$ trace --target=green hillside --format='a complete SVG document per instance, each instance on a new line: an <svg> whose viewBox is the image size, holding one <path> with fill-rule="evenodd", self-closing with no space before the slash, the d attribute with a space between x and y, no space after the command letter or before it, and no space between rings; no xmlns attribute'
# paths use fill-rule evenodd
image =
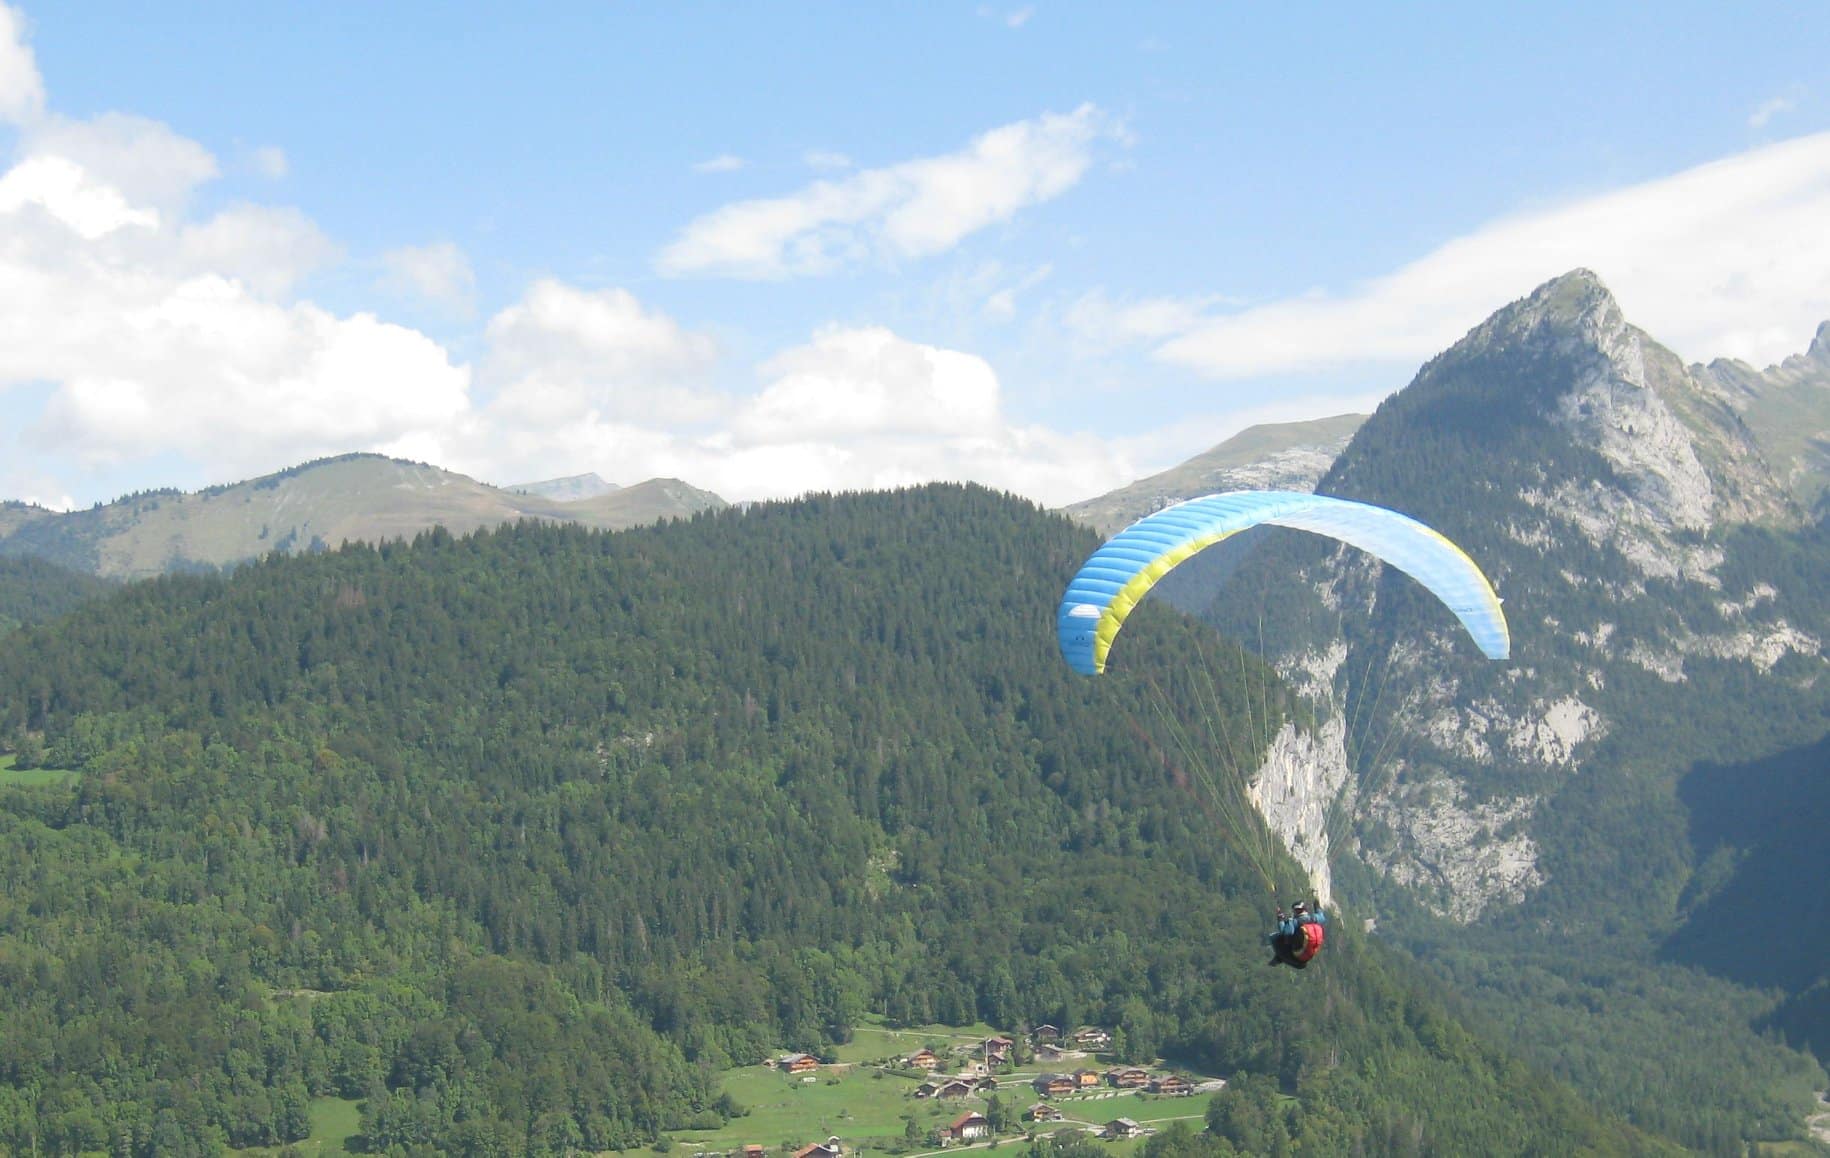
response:
<svg viewBox="0 0 1830 1158"><path fill-rule="evenodd" d="M0 636L24 624L45 622L54 619L111 590L113 585L36 558L0 558Z"/></svg>
<svg viewBox="0 0 1830 1158"><path fill-rule="evenodd" d="M714 1129L742 1108L716 1086L718 1072L782 1048L830 1050L870 1011L895 1024L1109 1023L1125 1057L1177 1056L1207 1072L1261 1076L1302 1112L1271 1124L1287 1145L1322 1154L1384 1148L1394 1138L1420 1153L1620 1153L1660 1149L1472 1033L1404 961L1342 920L1325 962L1303 975L1267 969L1259 940L1273 900L1249 854L1264 834L1217 825L1212 805L1148 742L1143 680L1073 678L1057 660L1050 619L1059 584L1094 542L1065 519L979 489L937 488L755 507L617 535L538 525L260 562L227 577L174 576L129 587L69 618L0 639L0 743L81 778L0 791L0 1145L28 1152L194 1153L303 1138L322 1097L361 1100L359 1147L507 1155L640 1145L666 1129ZM1198 704L1165 692L1170 715L1216 714L1241 736L1284 698L1260 667L1159 608L1144 608L1128 631L1128 663L1227 674Z"/></svg>

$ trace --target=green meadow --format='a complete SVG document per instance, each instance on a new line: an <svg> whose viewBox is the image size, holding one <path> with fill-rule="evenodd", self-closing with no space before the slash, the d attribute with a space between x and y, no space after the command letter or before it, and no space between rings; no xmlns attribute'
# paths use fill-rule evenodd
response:
<svg viewBox="0 0 1830 1158"><path fill-rule="evenodd" d="M81 774L72 770L46 768L20 769L15 768L16 755L0 755L0 787L9 786L29 787L62 786L74 783Z"/></svg>
<svg viewBox="0 0 1830 1158"><path fill-rule="evenodd" d="M324 1155L339 1155L348 1153L345 1143L359 1132L360 1120L359 1102L352 1100L330 1097L314 1098L309 1107L311 1134L306 1140L292 1144L288 1147L254 1147L230 1152L250 1158L271 1158L282 1153L293 1153L313 1158Z"/></svg>

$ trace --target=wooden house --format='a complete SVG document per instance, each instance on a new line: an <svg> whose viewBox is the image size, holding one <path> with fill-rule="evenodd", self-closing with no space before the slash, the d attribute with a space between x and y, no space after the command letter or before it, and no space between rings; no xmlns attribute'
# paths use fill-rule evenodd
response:
<svg viewBox="0 0 1830 1158"><path fill-rule="evenodd" d="M1081 1088L1097 1087L1102 1079L1102 1074L1096 1070L1083 1068L1075 1071L1074 1075L1077 1085Z"/></svg>
<svg viewBox="0 0 1830 1158"><path fill-rule="evenodd" d="M987 1118L982 1112L970 1111L961 1115L946 1127L944 1133L949 1139L957 1141L968 1141L986 1137L990 1134L990 1126Z"/></svg>
<svg viewBox="0 0 1830 1158"><path fill-rule="evenodd" d="M1075 1032L1072 1039L1075 1045L1083 1049L1096 1051L1108 1049L1111 1044L1110 1034L1106 1030L1096 1027L1083 1027Z"/></svg>
<svg viewBox="0 0 1830 1158"><path fill-rule="evenodd" d="M940 1067L941 1062L931 1049L924 1048L906 1058L906 1064L911 1068L919 1068L930 1072Z"/></svg>
<svg viewBox="0 0 1830 1158"><path fill-rule="evenodd" d="M1129 1089L1143 1088L1149 1084L1151 1077L1147 1070L1136 1067L1119 1067L1106 1072L1106 1079L1113 1087Z"/></svg>
<svg viewBox="0 0 1830 1158"><path fill-rule="evenodd" d="M1062 1032L1060 1028L1051 1024L1044 1024L1034 1027L1031 1032L1031 1039L1036 1042L1056 1042L1061 1040Z"/></svg>
<svg viewBox="0 0 1830 1158"><path fill-rule="evenodd" d="M1138 1122L1129 1118L1121 1117L1108 1122L1103 1131L1103 1136L1112 1139L1125 1139L1138 1137L1143 1133L1143 1129Z"/></svg>
<svg viewBox="0 0 1830 1158"><path fill-rule="evenodd" d="M1049 1122L1062 1120L1064 1116L1062 1111L1058 1108L1045 1102L1038 1102L1023 1112L1023 1120L1037 1122Z"/></svg>
<svg viewBox="0 0 1830 1158"><path fill-rule="evenodd" d="M1188 1095L1193 1093L1193 1085L1182 1077L1172 1074L1160 1077L1150 1082L1147 1087L1148 1091L1152 1093L1172 1095Z"/></svg>
<svg viewBox="0 0 1830 1158"><path fill-rule="evenodd" d="M1074 1092L1079 1088L1076 1079L1069 1075L1054 1073L1040 1074L1031 1084L1038 1094L1045 1097L1065 1095Z"/></svg>

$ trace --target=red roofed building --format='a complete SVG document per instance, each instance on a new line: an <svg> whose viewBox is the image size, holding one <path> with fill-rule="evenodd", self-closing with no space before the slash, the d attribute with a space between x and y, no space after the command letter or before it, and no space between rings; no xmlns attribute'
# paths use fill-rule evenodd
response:
<svg viewBox="0 0 1830 1158"><path fill-rule="evenodd" d="M955 1119L945 1130L946 1135L953 1140L966 1141L986 1137L991 1133L988 1120L984 1114L976 1111L970 1111Z"/></svg>

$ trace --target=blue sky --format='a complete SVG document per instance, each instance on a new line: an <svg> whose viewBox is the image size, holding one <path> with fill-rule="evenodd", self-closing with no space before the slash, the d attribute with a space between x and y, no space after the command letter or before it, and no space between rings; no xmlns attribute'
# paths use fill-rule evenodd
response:
<svg viewBox="0 0 1830 1158"><path fill-rule="evenodd" d="M1367 409L1494 308L1576 265L1597 270L1635 321L1690 360L1732 355L1763 364L1803 350L1830 307L1830 25L1820 5L1406 6L1395 12L1203 5L540 5L513 15L496 6L141 4L9 7L0 24L0 496L78 506L144 487L228 482L343 450L384 450L501 483L589 471L624 484L668 474L738 499L966 477L1058 504L1100 492L1204 449L1251 423Z"/></svg>

